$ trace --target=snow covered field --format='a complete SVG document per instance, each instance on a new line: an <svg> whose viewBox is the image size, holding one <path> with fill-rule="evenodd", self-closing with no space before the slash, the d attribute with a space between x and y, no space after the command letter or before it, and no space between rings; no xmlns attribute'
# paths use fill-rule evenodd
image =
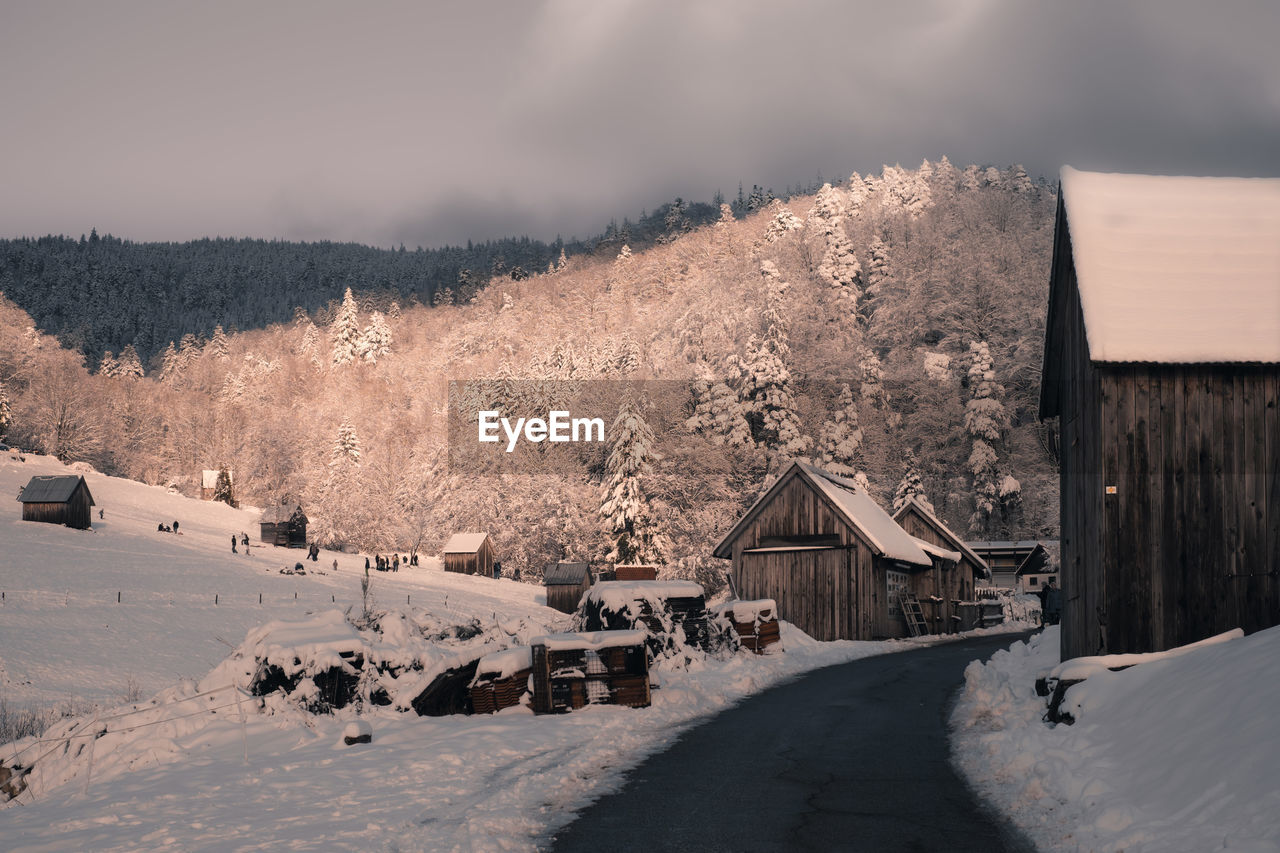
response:
<svg viewBox="0 0 1280 853"><path fill-rule="evenodd" d="M228 688L235 666L224 660L252 629L270 621L300 621L359 604L364 557L326 553L301 576L278 574L306 552L253 546L249 557L230 553L230 534L246 531L256 539L256 513L170 495L162 489L88 473L86 480L105 516L91 532L20 521L20 503L0 504L0 651L0 695L11 705L78 700L99 708L51 731L46 738L0 748L0 759L44 757L30 779L32 789L0 811L0 835L7 850L532 850L545 843L580 807L618 785L624 770L665 745L685 727L756 691L812 668L913 646L913 642L817 643L783 623L783 654L693 661L687 668L656 670L653 706L646 709L595 706L564 716L536 717L521 706L490 716L430 718L373 707L362 716L373 727L373 743L346 747L341 736L354 711L317 717L279 703L269 715ZM444 573L430 560L422 567L372 576L377 607L443 623L521 624L521 632L563 630L568 617L544 606L541 587ZM66 472L55 460L30 455L24 464L0 454L0 494L13 495L32 475ZM157 523L180 520L182 536L156 532Z"/></svg>
<svg viewBox="0 0 1280 853"><path fill-rule="evenodd" d="M1004 811L1044 850L1198 853L1221 850L1274 853L1280 850L1280 738L1276 734L1276 708L1280 706L1280 628L1205 644L1116 672L1095 668L1086 681L1069 689L1062 706L1076 718L1075 725L1050 726L1041 721L1047 702L1033 693L1036 676L1050 672L1059 661L1059 628L1053 627L992 657L990 662L969 664L965 688L953 711L955 757L973 785ZM1068 677L1081 677L1083 668L1070 661Z"/></svg>

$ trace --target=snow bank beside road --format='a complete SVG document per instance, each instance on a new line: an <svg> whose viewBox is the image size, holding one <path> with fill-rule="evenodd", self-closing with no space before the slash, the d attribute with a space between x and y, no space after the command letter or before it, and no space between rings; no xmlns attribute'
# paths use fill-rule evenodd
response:
<svg viewBox="0 0 1280 853"><path fill-rule="evenodd" d="M965 687L953 712L955 760L974 786L1005 812L1045 850L1201 853L1218 850L1280 851L1280 742L1273 719L1280 702L1280 628L1206 646L1116 672L1102 670L1068 691L1066 698L1078 716L1074 726L1044 724L1045 699L1034 695L1034 680L1058 664L1059 635L1056 626L968 668Z"/></svg>

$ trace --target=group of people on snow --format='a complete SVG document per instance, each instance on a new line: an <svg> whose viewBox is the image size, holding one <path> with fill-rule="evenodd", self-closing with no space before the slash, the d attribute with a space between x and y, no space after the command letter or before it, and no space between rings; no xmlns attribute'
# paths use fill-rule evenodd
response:
<svg viewBox="0 0 1280 853"><path fill-rule="evenodd" d="M158 523L157 532L169 532L177 534L179 533L179 523L176 519L172 524L172 526L167 525L162 522ZM100 511L100 518L102 517L102 513Z"/></svg>

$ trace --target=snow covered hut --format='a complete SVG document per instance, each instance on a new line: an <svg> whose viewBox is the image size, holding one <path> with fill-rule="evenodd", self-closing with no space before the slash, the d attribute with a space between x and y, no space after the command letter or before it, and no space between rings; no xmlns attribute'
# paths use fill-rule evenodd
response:
<svg viewBox="0 0 1280 853"><path fill-rule="evenodd" d="M713 550L714 556L732 561L732 573L739 597L746 599L774 599L779 615L818 640L855 639L904 636L909 632L898 599L903 592L925 597L934 594L934 558L856 483L806 463L794 462L748 511Z"/></svg>
<svg viewBox="0 0 1280 853"><path fill-rule="evenodd" d="M1056 542L1052 550L1043 542L1038 544L1018 568L1016 589L1020 592L1037 592L1051 581L1058 581L1060 568Z"/></svg>
<svg viewBox="0 0 1280 853"><path fill-rule="evenodd" d="M59 524L78 529L92 528L90 507L95 505L84 477L76 475L41 475L32 477L17 499L22 503L22 520Z"/></svg>
<svg viewBox="0 0 1280 853"><path fill-rule="evenodd" d="M1062 657L1165 650L1240 626L1249 632L1280 624L1280 401L1280 179L1176 177L1089 173L1065 167L1061 175L1041 385L1040 418L1058 418L1061 435L1061 517Z"/></svg>
<svg viewBox="0 0 1280 853"><path fill-rule="evenodd" d="M285 504L265 509L260 519L261 539L263 543L286 547L307 547L307 533L306 529L308 520L299 504Z"/></svg>
<svg viewBox="0 0 1280 853"><path fill-rule="evenodd" d="M487 533L456 533L449 539L442 550L442 562L445 570L451 572L492 576L495 553L492 541Z"/></svg>
<svg viewBox="0 0 1280 853"><path fill-rule="evenodd" d="M592 577L588 563L578 562L559 562L548 566L544 573L544 583L546 594L547 606L570 614L576 611L582 596L592 585Z"/></svg>
<svg viewBox="0 0 1280 853"><path fill-rule="evenodd" d="M210 501L215 500L218 490L218 481L221 471L217 469L206 469L202 471L201 496L202 500ZM227 480L228 496L230 496L234 480L231 470L227 469ZM233 497L226 502L233 506L237 505Z"/></svg>
<svg viewBox="0 0 1280 853"><path fill-rule="evenodd" d="M945 619L953 615L951 603L958 600L971 600L978 581L990 579L991 572L986 562L915 497L910 497L898 510L893 517L900 527L918 540L932 547L924 549L934 557L935 571L934 587L937 595L944 600ZM956 554L956 559L950 559L948 554Z"/></svg>

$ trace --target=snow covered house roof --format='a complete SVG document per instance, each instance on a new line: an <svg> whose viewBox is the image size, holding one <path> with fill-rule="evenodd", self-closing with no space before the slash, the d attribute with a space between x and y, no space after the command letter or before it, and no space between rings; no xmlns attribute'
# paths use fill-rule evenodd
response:
<svg viewBox="0 0 1280 853"><path fill-rule="evenodd" d="M584 562L559 562L548 566L544 573L544 586L560 585L578 586L589 578L589 565Z"/></svg>
<svg viewBox="0 0 1280 853"><path fill-rule="evenodd" d="M296 518L305 522L306 518L300 505L295 503L269 507L264 510L259 520L259 524L288 524Z"/></svg>
<svg viewBox="0 0 1280 853"><path fill-rule="evenodd" d="M73 496L77 488L83 484L87 494L89 494L89 505L95 505L83 477L74 475L41 475L32 477L17 499L23 503L65 503Z"/></svg>
<svg viewBox="0 0 1280 853"><path fill-rule="evenodd" d="M456 533L447 542L442 550L441 554L475 554L483 547L485 541L488 537L487 533L481 532L477 533Z"/></svg>
<svg viewBox="0 0 1280 853"><path fill-rule="evenodd" d="M751 506L740 521L727 533L713 551L715 557L732 558L732 543L760 512L794 476L801 477L826 499L839 515L862 536L877 554L914 565L931 566L932 562L913 537L900 527L869 494L852 480L832 474L814 465L797 461Z"/></svg>
<svg viewBox="0 0 1280 853"><path fill-rule="evenodd" d="M1280 363L1280 179L1157 176L1084 172L1065 166L1061 174L1062 199L1091 361L1100 362L1195 363Z"/></svg>
<svg viewBox="0 0 1280 853"><path fill-rule="evenodd" d="M958 560L961 554L975 565L980 576L987 579L991 577L990 566L918 499L912 495L894 514L894 521L900 524L904 516L913 512L929 527L950 544L958 553L954 559Z"/></svg>
<svg viewBox="0 0 1280 853"><path fill-rule="evenodd" d="M212 489L216 488L218 478L220 471L206 469L202 471L202 488L207 489ZM228 469L228 476L231 480L231 473Z"/></svg>

